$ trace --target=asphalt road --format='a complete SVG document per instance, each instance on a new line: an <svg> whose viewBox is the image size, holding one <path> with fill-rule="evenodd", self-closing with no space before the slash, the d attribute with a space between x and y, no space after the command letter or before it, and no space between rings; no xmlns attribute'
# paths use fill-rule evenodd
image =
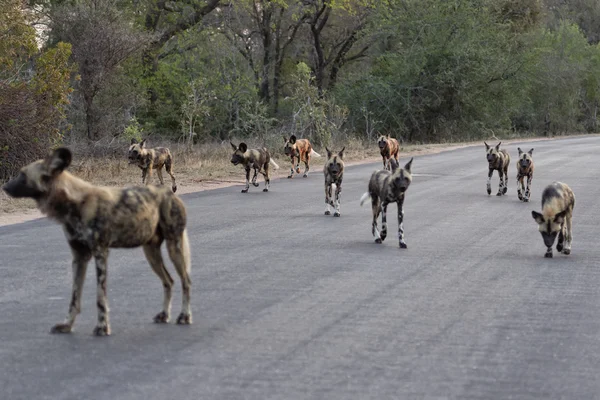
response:
<svg viewBox="0 0 600 400"><path fill-rule="evenodd" d="M484 145L414 159L412 182L405 205L406 251L397 248L395 206L390 206L390 238L378 246L370 234L370 207L359 207L359 199L376 164L346 168L342 196L342 218L324 217L323 173L315 172L307 179L275 180L269 193L253 188L244 196L238 186L182 196L188 209L193 262L193 326L155 325L151 321L162 305L162 286L145 261L141 249L111 251L108 286L113 336L104 339L91 336L96 317L94 269L89 267L82 312L71 335L50 335L50 327L66 315L71 284L70 253L59 226L44 219L0 228L0 399L17 399L411 399L600 399L600 276L599 225L600 193L598 159L599 137L521 143L523 150L534 147L535 172L531 204L518 202L515 185L517 144L508 146L512 159L507 197L487 196ZM575 193L573 254L545 260L543 244L530 210L539 210L542 188L555 179L569 184ZM173 313L179 313L181 290L176 286ZM495 174L492 188L497 189L498 179Z"/></svg>

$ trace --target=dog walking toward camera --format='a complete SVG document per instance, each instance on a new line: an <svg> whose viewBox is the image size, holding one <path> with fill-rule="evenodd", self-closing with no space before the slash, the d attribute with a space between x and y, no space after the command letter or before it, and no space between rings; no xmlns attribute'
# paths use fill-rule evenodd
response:
<svg viewBox="0 0 600 400"><path fill-rule="evenodd" d="M249 149L245 143L240 143L238 147L231 142L230 143L234 151L230 160L233 165L243 164L246 172L246 181L245 188L240 192L244 193L248 193L250 182L250 170L254 169L254 174L251 182L253 186L258 187L257 176L259 172L264 176L265 182L265 187L262 192L268 192L270 185L270 165L273 165L276 171L279 167L271 158L269 151L265 148L257 149Z"/></svg>
<svg viewBox="0 0 600 400"><path fill-rule="evenodd" d="M164 183L162 171L163 166L172 179L172 191L176 193L177 187L175 177L172 172L173 159L170 151L168 148L160 147L150 149L146 148L146 144L147 138L138 143L136 139L132 139L131 144L129 148L128 155L129 164L136 164L142 171L142 184L149 184L151 180L153 170L155 170L162 186Z"/></svg>
<svg viewBox="0 0 600 400"><path fill-rule="evenodd" d="M391 135L381 135L378 139L378 145L383 162L383 170L391 170L390 159L394 158L397 164L399 164L399 152L400 146L398 140L389 136Z"/></svg>
<svg viewBox="0 0 600 400"><path fill-rule="evenodd" d="M405 168L400 168L394 159L390 159L392 171L382 170L373 172L369 182L368 191L361 198L360 202L361 207L365 201L370 198L372 205L372 233L375 238L375 243L382 243L387 236L387 210L388 204L395 202L398 207L398 236L400 248L408 248L404 238L403 218L404 216L403 205L406 192L412 180L411 169L413 158L403 167ZM377 219L380 213L382 214L382 226L380 233L377 226Z"/></svg>
<svg viewBox="0 0 600 400"><path fill-rule="evenodd" d="M518 148L519 158L517 165L517 192L519 200L525 202L529 202L530 196L530 191L534 169L534 165L532 155L534 148L530 149L527 153L523 152L520 148ZM525 184L525 177L526 179L526 187Z"/></svg>
<svg viewBox="0 0 600 400"><path fill-rule="evenodd" d="M545 188L542 194L542 213L532 211L532 216L537 223L541 234L547 249L545 257L549 258L553 257L552 247L557 236L558 236L557 251L567 255L571 254L572 238L572 215L575 203L575 196L570 187L563 183L559 182L555 182Z"/></svg>
<svg viewBox="0 0 600 400"><path fill-rule="evenodd" d="M326 208L325 215L331 215L330 205L334 207L334 217L341 217L340 208L340 194L342 190L342 184L344 169L344 161L343 161L345 146L340 152L334 153L327 148L326 147L327 155L327 160L324 166L325 190L325 198Z"/></svg>
<svg viewBox="0 0 600 400"><path fill-rule="evenodd" d="M501 196L507 193L508 175L508 168L510 161L510 156L506 150L500 150L501 141L495 147L491 147L485 142L486 149L489 172L488 171L487 188L487 192L489 196L491 193L491 179L494 170L497 170L500 180L497 196Z"/></svg>
<svg viewBox="0 0 600 400"><path fill-rule="evenodd" d="M111 334L107 296L107 260L110 248L132 248L142 246L149 264L162 281L164 291L163 310L154 317L155 323L167 323L170 317L173 279L165 267L161 253L161 244L166 241L169 256L181 280L183 293L182 300L182 310L177 319L177 324L192 324L192 315L190 305L191 278L190 250L186 227L186 210L182 201L168 189L151 185L121 189L95 186L70 174L66 169L70 165L72 157L70 150L64 147L57 149L45 159L34 162L22 168L18 176L6 184L3 189L10 197L34 199L42 213L62 224L72 255L73 286L67 317L64 323L59 323L52 328L51 333L70 333L76 318L81 310L81 297L87 266L93 256L95 261L97 284L97 324L93 332L97 336L106 336Z"/></svg>
<svg viewBox="0 0 600 400"><path fill-rule="evenodd" d="M289 139L284 136L285 144L284 153L291 158L291 168L289 178L293 178L294 171L300 175L300 161L304 162L305 166L303 177L307 178L310 167L309 165L311 156L321 157L320 154L316 153L308 139L297 139L295 135L291 135Z"/></svg>

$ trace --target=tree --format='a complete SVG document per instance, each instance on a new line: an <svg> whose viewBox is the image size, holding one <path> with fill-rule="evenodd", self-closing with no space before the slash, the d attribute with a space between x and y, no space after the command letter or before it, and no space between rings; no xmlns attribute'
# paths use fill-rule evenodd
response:
<svg viewBox="0 0 600 400"><path fill-rule="evenodd" d="M71 49L69 44L59 43L54 47L41 52L37 48L35 40L35 32L30 25L20 0L0 0L0 7L3 11L0 16L0 180L5 180L16 174L21 166L47 155L48 148L60 142L61 138L60 127L64 117L65 107L68 103L68 96L71 92L70 79L73 68L69 61Z"/></svg>
<svg viewBox="0 0 600 400"><path fill-rule="evenodd" d="M87 139L92 140L98 140L101 135L98 128L99 116L95 106L95 99L111 80L119 66L135 53L140 51L150 42L150 37L133 28L123 12L118 8L119 0L83 0L73 5L67 3L54 9L52 13L52 24L53 34L60 39L72 44L72 57L78 65L81 79L79 85L79 92L82 96L85 112Z"/></svg>

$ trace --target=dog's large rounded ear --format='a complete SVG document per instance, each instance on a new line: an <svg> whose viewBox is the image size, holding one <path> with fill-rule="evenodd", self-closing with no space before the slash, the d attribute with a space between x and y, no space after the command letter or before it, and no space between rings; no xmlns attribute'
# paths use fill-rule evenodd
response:
<svg viewBox="0 0 600 400"><path fill-rule="evenodd" d="M539 224L540 224L544 223L544 219L542 214L535 211L532 211L532 216L535 221Z"/></svg>
<svg viewBox="0 0 600 400"><path fill-rule="evenodd" d="M140 146L141 148L145 148L145 146L147 139L145 139L141 141Z"/></svg>
<svg viewBox="0 0 600 400"><path fill-rule="evenodd" d="M64 170L71 164L72 158L72 153L67 147L61 147L54 150L47 160L48 166L48 171L52 176L56 175L60 173Z"/></svg>
<svg viewBox="0 0 600 400"><path fill-rule="evenodd" d="M528 152L530 156L531 156L534 150L534 148L531 148Z"/></svg>
<svg viewBox="0 0 600 400"><path fill-rule="evenodd" d="M248 147L247 146L246 144L242 142L239 146L239 150L243 152L246 152Z"/></svg>
<svg viewBox="0 0 600 400"><path fill-rule="evenodd" d="M485 147L486 145L486 150L489 150L490 146L484 141Z"/></svg>
<svg viewBox="0 0 600 400"><path fill-rule="evenodd" d="M235 151L239 148L237 146L230 141L230 144L234 151Z"/></svg>
<svg viewBox="0 0 600 400"><path fill-rule="evenodd" d="M501 142L499 142L497 146L496 144L496 150L499 150L500 148Z"/></svg>
<svg viewBox="0 0 600 400"><path fill-rule="evenodd" d="M134 138L132 138L131 141L131 145L136 144L139 142Z"/></svg>
<svg viewBox="0 0 600 400"><path fill-rule="evenodd" d="M290 143L295 144L297 139L295 135L291 135L290 140L289 139Z"/></svg>
<svg viewBox="0 0 600 400"><path fill-rule="evenodd" d="M345 145L340 151L338 154L338 156L341 157L339 158L343 160L344 155Z"/></svg>
<svg viewBox="0 0 600 400"><path fill-rule="evenodd" d="M327 154L327 158L330 159L331 157L331 150L330 150L326 147L325 147Z"/></svg>
<svg viewBox="0 0 600 400"><path fill-rule="evenodd" d="M284 139L284 143L287 143L288 142L288 138L284 135L282 135L283 139Z"/></svg>
<svg viewBox="0 0 600 400"><path fill-rule="evenodd" d="M518 148L518 151L519 157L523 152L519 146Z"/></svg>
<svg viewBox="0 0 600 400"><path fill-rule="evenodd" d="M412 164L414 158L410 158L412 159L405 165L404 169L409 172L411 172L411 168Z"/></svg>

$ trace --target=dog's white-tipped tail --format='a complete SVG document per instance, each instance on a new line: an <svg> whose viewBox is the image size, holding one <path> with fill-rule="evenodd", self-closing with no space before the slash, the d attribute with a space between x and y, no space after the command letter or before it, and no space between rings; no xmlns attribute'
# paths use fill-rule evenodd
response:
<svg viewBox="0 0 600 400"><path fill-rule="evenodd" d="M272 164L275 170L278 170L280 168L278 164L272 159L270 159L270 164Z"/></svg>
<svg viewBox="0 0 600 400"><path fill-rule="evenodd" d="M315 149L311 149L311 151L310 155L316 157L321 157L321 155L315 151L313 150Z"/></svg>
<svg viewBox="0 0 600 400"><path fill-rule="evenodd" d="M371 198L371 197L369 192L365 192L362 196L360 200L360 205L363 206L364 202Z"/></svg>

